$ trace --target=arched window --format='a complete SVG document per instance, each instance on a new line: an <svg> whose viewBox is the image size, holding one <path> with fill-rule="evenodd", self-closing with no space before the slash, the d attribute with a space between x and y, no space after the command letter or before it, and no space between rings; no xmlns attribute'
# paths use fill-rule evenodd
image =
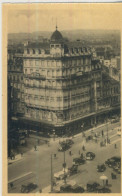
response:
<svg viewBox="0 0 122 196"><path fill-rule="evenodd" d="M30 52L28 48L27 50L27 54L30 54Z"/></svg>
<svg viewBox="0 0 122 196"><path fill-rule="evenodd" d="M33 54L35 54L35 49L33 49Z"/></svg>
<svg viewBox="0 0 122 196"><path fill-rule="evenodd" d="M38 53L41 54L41 50L39 48Z"/></svg>

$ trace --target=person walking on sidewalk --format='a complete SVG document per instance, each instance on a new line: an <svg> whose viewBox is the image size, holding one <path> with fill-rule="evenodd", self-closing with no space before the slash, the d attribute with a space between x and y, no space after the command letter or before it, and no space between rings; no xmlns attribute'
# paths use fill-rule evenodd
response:
<svg viewBox="0 0 122 196"><path fill-rule="evenodd" d="M117 147L116 142L114 146L116 150Z"/></svg>
<svg viewBox="0 0 122 196"><path fill-rule="evenodd" d="M104 131L102 129L102 138L104 135Z"/></svg>
<svg viewBox="0 0 122 196"><path fill-rule="evenodd" d="M35 144L34 148L36 152L37 150L37 146Z"/></svg>
<svg viewBox="0 0 122 196"><path fill-rule="evenodd" d="M72 154L71 149L69 152L70 157Z"/></svg>
<svg viewBox="0 0 122 196"><path fill-rule="evenodd" d="M56 152L54 155L54 158L56 158Z"/></svg>
<svg viewBox="0 0 122 196"><path fill-rule="evenodd" d="M23 152L21 152L21 157L23 157Z"/></svg>
<svg viewBox="0 0 122 196"><path fill-rule="evenodd" d="M85 146L83 144L82 150L85 151Z"/></svg>

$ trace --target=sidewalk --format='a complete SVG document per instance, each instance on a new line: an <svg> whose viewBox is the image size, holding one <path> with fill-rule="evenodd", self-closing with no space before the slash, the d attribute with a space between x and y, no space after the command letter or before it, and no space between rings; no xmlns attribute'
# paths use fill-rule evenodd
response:
<svg viewBox="0 0 122 196"><path fill-rule="evenodd" d="M19 154L15 156L15 159L11 160L9 157L8 162L8 164L10 164L14 163L23 159L24 157L21 156L21 154Z"/></svg>

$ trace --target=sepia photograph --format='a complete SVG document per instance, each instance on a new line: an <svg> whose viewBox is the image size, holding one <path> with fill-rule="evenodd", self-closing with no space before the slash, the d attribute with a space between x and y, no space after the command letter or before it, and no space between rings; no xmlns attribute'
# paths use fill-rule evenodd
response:
<svg viewBox="0 0 122 196"><path fill-rule="evenodd" d="M121 193L121 93L121 47L120 6L119 4L106 4L61 3L51 3L29 4L24 5L22 4L4 5L7 11L3 10L7 23L6 29L7 33L6 40L6 70L7 91L6 136L7 146L5 147L7 155L6 165L7 169L7 193L22 194L29 193L80 193L85 194L94 193Z"/></svg>

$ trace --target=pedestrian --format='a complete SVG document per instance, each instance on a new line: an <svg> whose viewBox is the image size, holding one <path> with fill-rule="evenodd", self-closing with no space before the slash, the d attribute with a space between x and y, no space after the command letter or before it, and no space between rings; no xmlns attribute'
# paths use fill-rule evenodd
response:
<svg viewBox="0 0 122 196"><path fill-rule="evenodd" d="M79 156L81 154L79 149Z"/></svg>
<svg viewBox="0 0 122 196"><path fill-rule="evenodd" d="M85 146L83 144L82 150L85 151Z"/></svg>
<svg viewBox="0 0 122 196"><path fill-rule="evenodd" d="M69 152L70 157L72 154L71 149Z"/></svg>
<svg viewBox="0 0 122 196"><path fill-rule="evenodd" d="M12 189L14 185L13 184L11 181L10 185L11 189Z"/></svg>
<svg viewBox="0 0 122 196"><path fill-rule="evenodd" d="M54 158L56 158L56 152L54 155Z"/></svg>
<svg viewBox="0 0 122 196"><path fill-rule="evenodd" d="M106 186L108 186L108 179L106 179Z"/></svg>
<svg viewBox="0 0 122 196"><path fill-rule="evenodd" d="M104 135L104 131L102 129L102 138Z"/></svg>
<svg viewBox="0 0 122 196"><path fill-rule="evenodd" d="M34 148L36 152L37 150L37 146L35 144Z"/></svg>
<svg viewBox="0 0 122 196"><path fill-rule="evenodd" d="M40 139L38 139L37 143L38 141L38 145L40 145Z"/></svg>
<svg viewBox="0 0 122 196"><path fill-rule="evenodd" d="M23 157L23 152L21 152L21 157Z"/></svg>
<svg viewBox="0 0 122 196"><path fill-rule="evenodd" d="M117 145L115 144L114 146L116 150L117 146Z"/></svg>
<svg viewBox="0 0 122 196"><path fill-rule="evenodd" d="M83 153L81 153L81 159L83 159Z"/></svg>
<svg viewBox="0 0 122 196"><path fill-rule="evenodd" d="M39 192L42 193L42 189L40 188Z"/></svg>

